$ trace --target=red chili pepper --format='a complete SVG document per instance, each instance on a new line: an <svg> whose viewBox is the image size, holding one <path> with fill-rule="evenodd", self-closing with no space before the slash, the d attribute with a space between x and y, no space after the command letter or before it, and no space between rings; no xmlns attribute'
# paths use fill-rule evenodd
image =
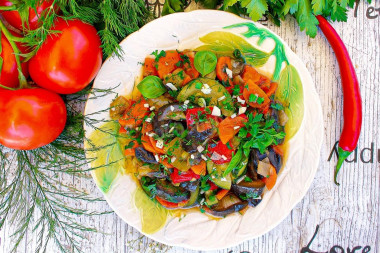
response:
<svg viewBox="0 0 380 253"><path fill-rule="evenodd" d="M336 56L339 66L344 98L344 107L343 111L344 117L344 126L339 140L338 159L334 175L334 180L335 184L339 185L336 179L339 171L344 161L356 147L360 134L362 122L362 104L359 86L355 70L347 50L343 42L337 33L327 20L321 16L316 16L319 22L319 26L330 44Z"/></svg>
<svg viewBox="0 0 380 253"><path fill-rule="evenodd" d="M208 110L207 110L203 107L200 107L196 108L188 109L186 112L186 120L188 128L192 128L190 127L198 120L200 115L204 115L205 114L207 119L213 119L218 122L220 122L222 119L219 117L211 115L213 108L214 107L208 107Z"/></svg>
<svg viewBox="0 0 380 253"><path fill-rule="evenodd" d="M184 182L190 181L193 179L199 179L200 177L200 175L195 174L191 169L185 172L179 172L178 169L174 168L173 171L170 176L171 180L174 184L176 184Z"/></svg>
<svg viewBox="0 0 380 253"><path fill-rule="evenodd" d="M224 144L220 141L219 141L215 144L216 143L209 144L208 149L208 156L212 158L214 152L221 156L219 159L212 159L215 164L223 164L231 161L232 157L232 154L234 150L232 147L231 142L227 143L229 145ZM231 147L231 149L229 148L227 147Z"/></svg>

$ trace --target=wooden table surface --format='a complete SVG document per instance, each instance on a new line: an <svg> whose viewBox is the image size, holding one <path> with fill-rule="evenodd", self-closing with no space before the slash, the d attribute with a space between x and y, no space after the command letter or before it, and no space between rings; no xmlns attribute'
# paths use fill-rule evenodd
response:
<svg viewBox="0 0 380 253"><path fill-rule="evenodd" d="M360 84L363 103L363 127L358 146L357 157L350 156L351 163L345 163L339 177L340 187L335 186L332 179L336 157L334 153L329 161L333 146L339 137L343 122L342 109L343 100L340 83L340 74L334 54L323 35L319 32L315 39L311 39L301 32L293 18L288 18L279 28L267 21L262 22L284 39L295 53L302 59L312 76L322 104L325 132L320 158L320 164L314 180L306 196L278 226L268 233L258 238L247 241L238 246L216 252L256 252L263 253L276 252L280 253L298 252L309 243L318 224L320 229L310 246L313 251L326 252L335 246L336 252L351 252L356 247L356 252L380 252L380 129L380 9L373 10L380 7L380 1L373 1L372 4L359 3L356 15L354 10L348 12L348 23L333 23L334 27L341 36L346 45L354 63ZM97 227L102 233L89 233L86 240L82 240L82 251L91 253L116 252L194 252L183 248L171 247L154 242L123 222L115 213L106 215L81 218L81 222ZM0 233L0 252L9 252L11 246L9 224ZM29 244L23 243L18 252L34 252L36 233L29 232L26 239L33 239ZM90 179L83 183L74 178L70 179L79 187L100 194ZM107 203L103 202L96 205L97 210L109 210ZM58 252L52 244L48 252ZM339 245L345 251L339 251Z"/></svg>

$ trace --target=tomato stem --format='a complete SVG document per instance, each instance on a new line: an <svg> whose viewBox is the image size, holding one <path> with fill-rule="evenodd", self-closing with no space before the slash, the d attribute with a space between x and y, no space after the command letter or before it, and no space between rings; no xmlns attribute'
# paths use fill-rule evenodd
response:
<svg viewBox="0 0 380 253"><path fill-rule="evenodd" d="M0 27L1 31L5 36L9 42L14 52L14 54L18 70L19 88L26 88L28 85L27 81L22 71L20 56L21 53L15 42L16 40L14 39L15 35L14 37L5 26L3 22L0 19Z"/></svg>
<svg viewBox="0 0 380 253"><path fill-rule="evenodd" d="M16 91L16 89L2 85L0 83L0 88L1 88L14 91L15 89Z"/></svg>
<svg viewBox="0 0 380 253"><path fill-rule="evenodd" d="M16 10L16 6L12 5L10 6L0 6L0 11L11 11Z"/></svg>

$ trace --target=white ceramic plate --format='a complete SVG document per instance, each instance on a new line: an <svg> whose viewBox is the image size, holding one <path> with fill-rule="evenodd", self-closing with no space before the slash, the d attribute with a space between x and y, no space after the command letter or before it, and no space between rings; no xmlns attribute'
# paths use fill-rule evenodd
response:
<svg viewBox="0 0 380 253"><path fill-rule="evenodd" d="M284 52L289 62L298 72L302 86L302 90L304 103L298 106L304 110L304 115L298 131L289 142L288 156L286 164L280 172L276 185L271 191L266 192L262 202L255 208L249 208L245 215L234 214L220 220L210 219L205 215L199 212L191 213L181 220L171 217L163 228L155 233L146 236L162 243L194 249L210 250L229 247L262 235L275 227L289 214L292 209L303 197L309 188L317 170L323 136L323 125L321 105L309 72L301 61L280 38L274 35L278 42L283 44ZM199 38L213 31L223 31L232 33L241 37L256 47L266 52L270 52L276 43L273 39L267 39L258 47L258 36L246 38L241 34L247 31L247 27L225 29L224 27L245 22L253 24L263 33L274 34L261 25L225 12L206 10L184 13L173 14L152 21L136 32L127 37L120 45L124 52L123 59L109 58L103 65L94 83L94 87L102 89L118 86L115 90L118 94L123 95L129 94L132 90L135 80L141 72L141 64L146 56L155 50L179 49L194 48L203 44ZM136 188L136 184L129 175L118 172L107 192L99 185L99 180L94 178L100 189L101 188L108 203L121 218L130 225L141 231L142 227L139 209L134 206L133 197ZM94 99L89 99L84 113L89 114L107 109L115 95L109 95ZM265 65L258 69L269 74L274 72L275 57L271 56ZM109 119L107 111L94 116L98 119ZM94 129L86 125L85 129L88 138Z"/></svg>

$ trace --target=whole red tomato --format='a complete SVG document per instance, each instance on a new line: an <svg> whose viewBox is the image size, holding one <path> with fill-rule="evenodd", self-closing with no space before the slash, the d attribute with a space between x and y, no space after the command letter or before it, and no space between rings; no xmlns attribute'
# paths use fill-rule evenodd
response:
<svg viewBox="0 0 380 253"><path fill-rule="evenodd" d="M29 150L38 148L48 144L55 140L61 133L65 126L67 113L64 101L59 95L44 89L38 88L32 89L22 89L13 91L9 90L0 90L0 144L12 149L23 150Z"/></svg>
<svg viewBox="0 0 380 253"><path fill-rule="evenodd" d="M63 94L71 94L79 91L86 87L94 78L101 67L102 59L101 41L94 27L79 20L72 20L66 21L60 18L56 22L53 29L62 32L48 37L35 56L29 61L29 72L31 77L36 84L44 88Z"/></svg>
<svg viewBox="0 0 380 253"><path fill-rule="evenodd" d="M4 62L1 67L0 80L1 85L13 88L18 87L19 84L17 64L13 49L10 44L8 40L2 32L1 34L1 51L0 56ZM25 77L28 77L28 63L21 63L22 71ZM26 52L25 48L18 44L16 45L22 53ZM12 35L16 36L15 34Z"/></svg>
<svg viewBox="0 0 380 253"><path fill-rule="evenodd" d="M29 7L28 23L24 24L25 28L29 28L30 30L34 30L39 27L39 23L38 20L42 12L52 6L53 1L42 1L41 4L40 4L36 6L37 14L34 9ZM5 11L1 12L2 15L7 22L14 27L22 31L23 30L22 21L19 12L15 10L16 11ZM0 6L12 6L13 4L11 1L7 0L0 0ZM55 7L54 10L56 12L58 11L58 7Z"/></svg>

